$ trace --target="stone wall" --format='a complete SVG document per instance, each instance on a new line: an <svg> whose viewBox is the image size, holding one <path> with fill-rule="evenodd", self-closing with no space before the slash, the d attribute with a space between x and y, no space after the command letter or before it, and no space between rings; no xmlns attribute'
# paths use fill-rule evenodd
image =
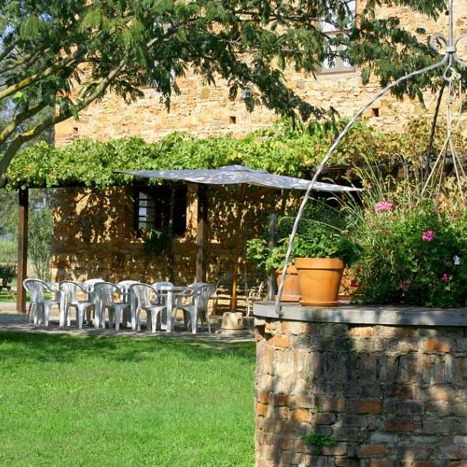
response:
<svg viewBox="0 0 467 467"><path fill-rule="evenodd" d="M467 311L406 310L405 314L393 309L391 319L384 319L384 309L368 310L349 307L318 311L300 320L297 305L294 313L271 319L273 304L260 306L255 305L257 346L256 391L256 466L261 467L286 466L432 467L467 466ZM310 446L305 443L304 436L314 434L318 445ZM320 441L330 441L334 446L319 446Z"/></svg>
<svg viewBox="0 0 467 467"><path fill-rule="evenodd" d="M180 96L173 96L172 105L169 113L160 101L160 94L153 88L142 89L144 97L131 104L127 104L122 100L111 94L80 113L79 122L71 119L56 125L56 145L63 145L79 137L89 137L102 140L138 135L151 143L174 131L187 131L202 137L230 134L241 136L255 130L271 126L277 117L273 111L259 105L253 113L247 113L241 95L232 102L228 97L226 82L219 79L216 86L206 87L200 77L188 72L186 76L176 79L181 92ZM308 75L286 70L286 84L309 103L326 108L331 106L343 116L350 117L380 90L377 80L364 87L361 82L360 71L341 73ZM370 124L386 128L398 128L415 117L432 112L436 103L436 96L426 93L426 108L417 101L406 99L402 102L388 95L376 102L364 115ZM395 15L401 17L401 22L417 33L423 41L427 41L430 35L436 31L448 35L448 19L443 14L437 22L422 16L405 7L389 8L385 6L377 11L380 17ZM464 0L455 0L455 35L466 32L467 5ZM358 2L358 8L363 8L363 2ZM467 54L462 51L467 60Z"/></svg>
<svg viewBox="0 0 467 467"><path fill-rule="evenodd" d="M144 241L136 236L133 223L134 199L131 186L105 189L65 188L53 190L54 207L53 266L52 274L55 280L73 279L82 280L95 277L113 281L133 279L149 283L161 280L170 280L178 284L186 284L195 281L196 264L197 206L196 186L189 184L187 196L187 227L184 235L172 240L170 255L156 255L145 252ZM275 211L275 196L267 195L250 204L246 202L239 204L225 196L210 192L208 215L207 281L228 285L232 280L233 266L237 253L241 255L239 274L239 287L249 287L263 278L254 265L246 262L244 246L239 249L239 239L244 243L246 238L259 237L268 224L269 214ZM243 225L239 225L239 218L243 219Z"/></svg>
<svg viewBox="0 0 467 467"><path fill-rule="evenodd" d="M160 280L172 280L182 283L192 282L195 275L195 261L196 247L195 243L196 203L195 191L190 190L188 195L189 205L187 212L187 232L183 239L174 240L173 245L174 250L172 258L155 256L145 253L143 240L136 237L133 224L134 199L131 195L131 187L119 187L105 190L76 188L54 189L55 218L53 244L53 276L56 280L73 279L82 280L92 277L100 277L113 282L130 278L150 283Z"/></svg>

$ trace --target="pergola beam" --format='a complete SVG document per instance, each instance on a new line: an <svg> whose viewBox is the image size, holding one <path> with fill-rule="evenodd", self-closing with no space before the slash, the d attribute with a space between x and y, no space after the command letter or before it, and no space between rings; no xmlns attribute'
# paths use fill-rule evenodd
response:
<svg viewBox="0 0 467 467"><path fill-rule="evenodd" d="M28 188L24 189L20 189L18 193L19 207L18 241L18 255L17 278L17 310L22 313L26 313L26 292L22 285L24 280L27 276L27 266L28 232L28 218L29 196Z"/></svg>

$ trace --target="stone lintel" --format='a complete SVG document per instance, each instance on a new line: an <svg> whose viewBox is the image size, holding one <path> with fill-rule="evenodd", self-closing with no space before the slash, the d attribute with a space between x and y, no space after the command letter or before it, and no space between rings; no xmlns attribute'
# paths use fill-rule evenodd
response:
<svg viewBox="0 0 467 467"><path fill-rule="evenodd" d="M283 320L328 323L343 323L356 324L406 326L434 326L457 327L467 327L467 308L441 309L433 308L380 305L341 305L334 307L316 307L302 306L298 303L281 303L281 315L276 314L275 302L255 302L254 307L254 315L256 319L278 319Z"/></svg>

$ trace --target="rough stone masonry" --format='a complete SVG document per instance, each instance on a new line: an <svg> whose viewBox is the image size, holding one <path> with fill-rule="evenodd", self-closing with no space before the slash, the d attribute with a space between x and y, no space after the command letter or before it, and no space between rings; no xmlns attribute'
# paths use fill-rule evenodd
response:
<svg viewBox="0 0 467 467"><path fill-rule="evenodd" d="M391 311L390 318L381 310L373 310L373 324L358 321L369 321L372 313L354 308L309 311L300 322L298 305L276 318L271 317L274 305L255 306L257 346L257 358L255 403L256 439L256 466L331 466L412 467L467 466L467 310L411 310ZM310 445L305 442L305 437L310 435L318 445Z"/></svg>

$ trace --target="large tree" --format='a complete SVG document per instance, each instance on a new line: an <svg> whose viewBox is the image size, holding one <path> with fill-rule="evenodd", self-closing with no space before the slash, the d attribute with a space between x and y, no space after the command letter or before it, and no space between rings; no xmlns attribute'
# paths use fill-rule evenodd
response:
<svg viewBox="0 0 467 467"><path fill-rule="evenodd" d="M415 35L405 32L395 17L377 21L373 13L376 4L405 5L434 17L445 8L444 0L369 0L357 21L349 21L348 0L91 0L0 0L0 105L9 104L12 118L0 128L0 177L4 175L12 159L21 146L55 124L78 114L84 108L110 90L128 100L136 99L140 94L139 87L152 83L160 91L162 100L169 106L171 95L178 92L177 80L190 66L208 85L220 78L227 80L232 99L244 88L249 90L246 104L251 111L258 101L284 115L319 113L319 109L303 101L286 86L282 75L286 65L313 74L325 59L338 53L347 54L348 59L355 64L367 63L367 70L376 73L385 82L435 59L435 53ZM415 95L431 81L421 79L395 91ZM323 33L319 20L334 24L343 33L330 37Z"/></svg>

